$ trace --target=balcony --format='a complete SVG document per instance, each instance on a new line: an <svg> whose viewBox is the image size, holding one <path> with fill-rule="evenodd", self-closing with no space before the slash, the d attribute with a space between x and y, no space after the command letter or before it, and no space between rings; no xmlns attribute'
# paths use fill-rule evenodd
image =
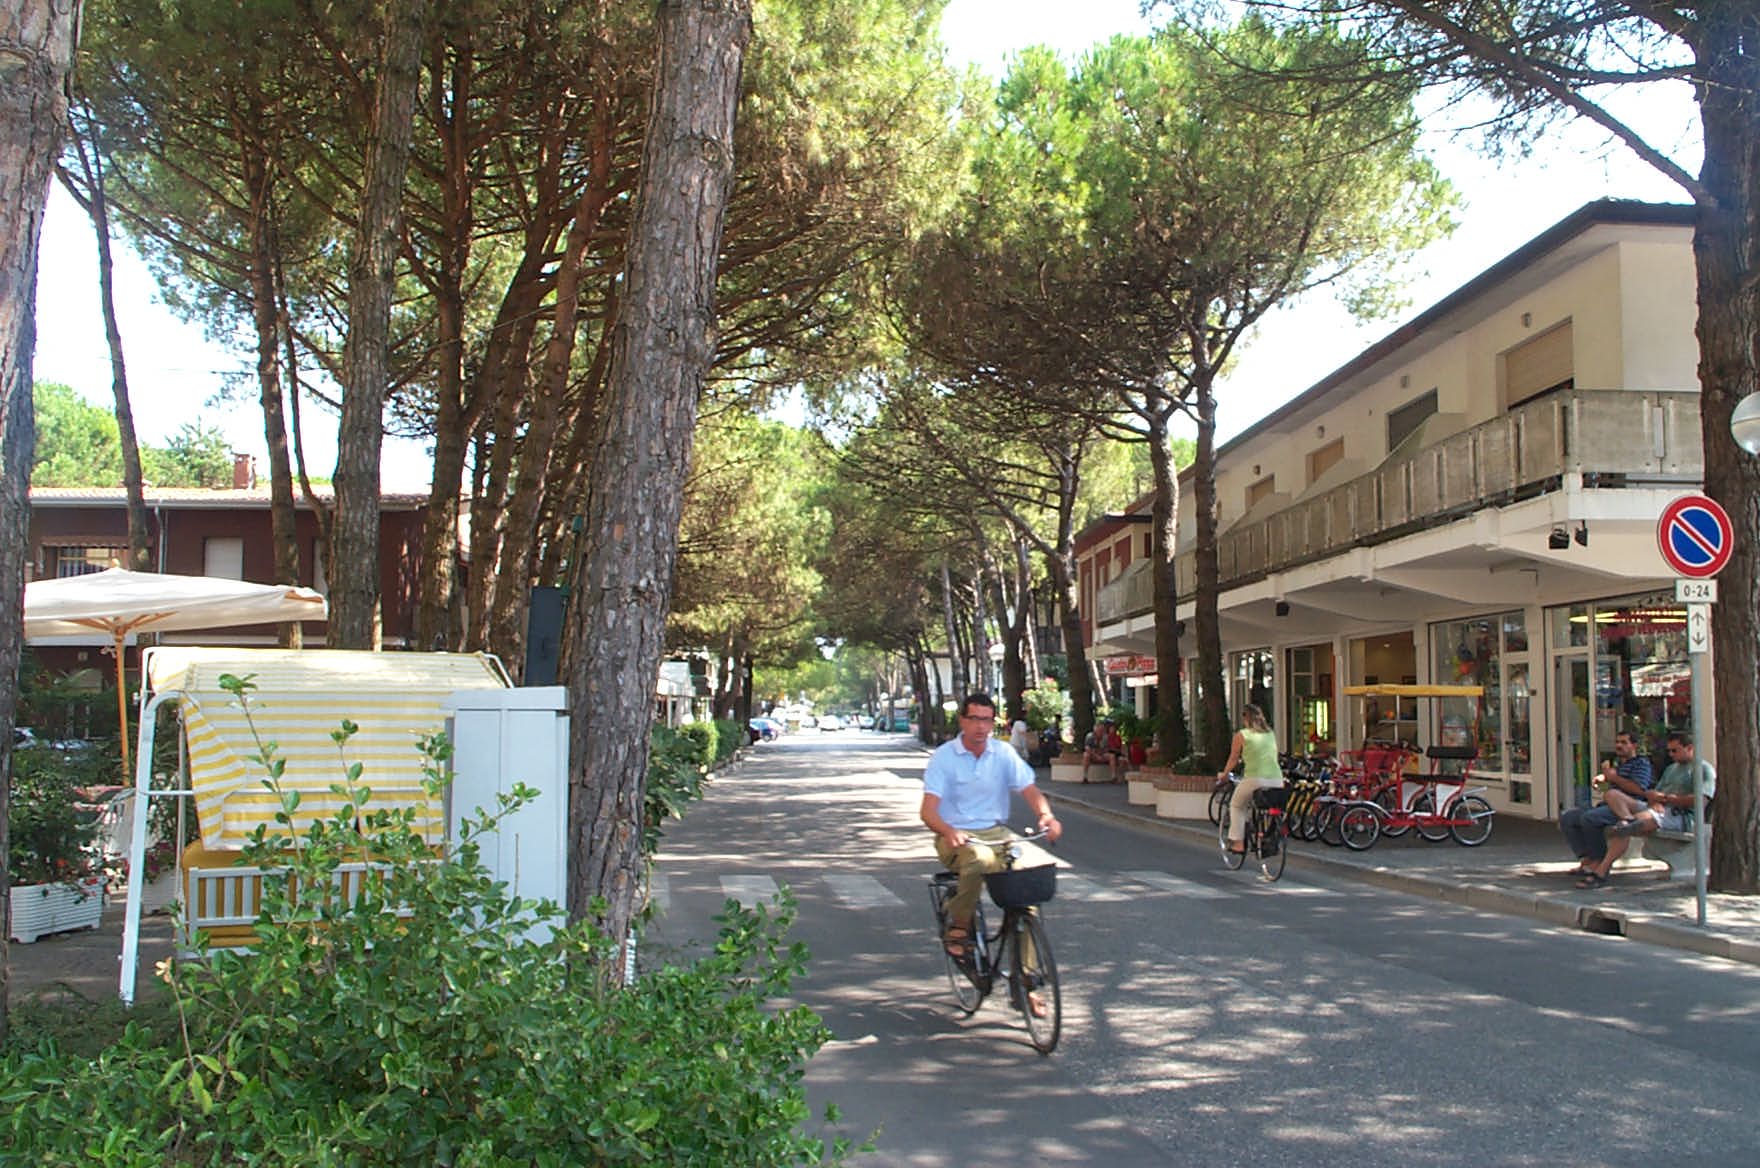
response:
<svg viewBox="0 0 1760 1168"><path fill-rule="evenodd" d="M1572 390L1554 393L1409 453L1399 451L1372 471L1256 521L1228 529L1218 539L1219 568L1223 590L1357 547L1382 543L1483 510L1557 491L1567 473L1580 475L1585 487L1618 488L1628 483L1697 482L1703 475L1698 393ZM1099 591L1095 602L1100 626L1151 611L1154 582L1148 561L1140 561ZM1176 562L1179 596L1188 597L1195 588L1195 553L1185 549Z"/></svg>

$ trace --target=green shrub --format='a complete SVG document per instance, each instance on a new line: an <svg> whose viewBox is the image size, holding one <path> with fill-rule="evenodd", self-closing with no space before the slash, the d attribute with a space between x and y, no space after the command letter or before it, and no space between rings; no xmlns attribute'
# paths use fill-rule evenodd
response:
<svg viewBox="0 0 1760 1168"><path fill-rule="evenodd" d="M701 761L698 742L665 725L657 724L651 728L649 762L646 777L642 850L650 858L657 852L663 824L667 819L682 818L684 807L702 797L707 769Z"/></svg>
<svg viewBox="0 0 1760 1168"><path fill-rule="evenodd" d="M1025 692L1023 696L1029 727L1035 730L1044 730L1054 725L1063 725L1068 716L1069 702L1067 696L1051 678L1043 678L1037 686Z"/></svg>
<svg viewBox="0 0 1760 1168"><path fill-rule="evenodd" d="M733 718L717 719L713 724L716 729L715 764L720 765L732 759L737 750L748 742L749 736L740 720Z"/></svg>
<svg viewBox="0 0 1760 1168"><path fill-rule="evenodd" d="M713 766L716 760L716 747L718 736L716 724L711 722L692 722L684 724L677 728L677 732L692 743L696 752L695 761L704 766Z"/></svg>
<svg viewBox="0 0 1760 1168"><path fill-rule="evenodd" d="M333 736L343 763L342 810L308 829L290 854L284 831L258 830L245 861L288 865L285 876L268 876L252 954L216 953L160 970L176 1025L130 1025L96 1054L67 1052L51 1037L0 1057L0 1142L5 1162L36 1165L422 1165L767 1166L842 1162L847 1143L812 1134L801 1075L827 1033L810 1010L770 1006L805 966L804 947L784 941L793 908L747 910L730 903L712 954L691 967L665 967L624 988L608 941L584 923L542 932L562 919L557 906L514 898L479 862L477 838L531 793L519 786L491 812L467 820L452 857L436 862L406 813L372 808L360 764L346 761L351 723ZM327 893L339 865L366 854L379 862L352 906ZM261 756L285 828L300 800L280 787L281 765L269 743ZM436 790L447 746L434 739L424 744ZM243 701L249 680L227 679Z"/></svg>

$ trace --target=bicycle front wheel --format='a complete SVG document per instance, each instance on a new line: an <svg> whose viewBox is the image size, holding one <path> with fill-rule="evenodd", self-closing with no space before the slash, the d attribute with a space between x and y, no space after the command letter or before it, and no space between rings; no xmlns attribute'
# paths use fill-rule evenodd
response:
<svg viewBox="0 0 1760 1168"><path fill-rule="evenodd" d="M936 924L936 942L942 953L943 962L956 1004L961 1013L969 1016L977 1010L983 999L983 994L970 971L976 967L969 962L963 962L947 951L944 941L946 920L944 905L950 893L945 886L931 884L931 896ZM981 923L975 918L973 924L975 932L981 929Z"/></svg>
<svg viewBox="0 0 1760 1168"><path fill-rule="evenodd" d="M1057 1044L1061 1028L1061 989L1054 958L1042 920L1037 914L1023 912L1018 915L1015 935L1010 946L1014 993L1033 1047L1042 1054L1050 1054ZM1029 995L1036 995L1043 1013L1036 1013Z"/></svg>
<svg viewBox="0 0 1760 1168"><path fill-rule="evenodd" d="M1400 838L1412 827L1412 820L1401 806L1402 786L1396 783L1393 787L1384 789L1377 794L1373 801L1382 807L1384 814L1379 823L1379 833L1392 838Z"/></svg>
<svg viewBox="0 0 1760 1168"><path fill-rule="evenodd" d="M1225 867L1231 870L1237 870L1242 867L1245 857L1244 852L1237 852L1231 849L1229 837L1229 826L1232 813L1231 807L1225 803L1221 809L1218 830L1219 845Z"/></svg>
<svg viewBox="0 0 1760 1168"><path fill-rule="evenodd" d="M1380 815L1366 806L1356 805L1345 808L1339 816L1338 826L1342 841L1349 850L1363 851L1374 845L1383 830Z"/></svg>
<svg viewBox="0 0 1760 1168"><path fill-rule="evenodd" d="M1214 825L1221 824L1224 811L1227 807L1232 796L1232 784L1224 783L1215 787L1208 802L1208 811L1210 822Z"/></svg>

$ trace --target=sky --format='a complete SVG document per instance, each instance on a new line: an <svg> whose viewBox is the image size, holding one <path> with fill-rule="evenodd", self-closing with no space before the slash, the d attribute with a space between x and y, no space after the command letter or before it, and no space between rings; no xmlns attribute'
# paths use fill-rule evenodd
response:
<svg viewBox="0 0 1760 1168"><path fill-rule="evenodd" d="M1498 165L1439 132L1425 144L1462 197L1456 232L1414 256L1405 273L1406 310L1396 317L1361 323L1321 296L1281 309L1263 321L1218 389L1220 438L1226 439L1321 379L1411 316L1434 303L1586 202L1604 197L1683 202L1681 189L1582 126L1552 132L1527 160ZM145 263L120 240L116 243L116 294L137 428L144 443L161 446L188 421L220 426L235 449L267 463L261 417L251 396L234 405L215 401L227 375L248 376L253 358L248 347L219 344L163 307ZM95 242L88 220L58 186L51 195L42 238L37 314L36 381L68 383L94 404L111 405L111 376L97 290ZM950 0L941 24L950 59L1001 75L1013 53L1031 44L1049 44L1073 60L1085 47L1121 32L1147 31L1135 0ZM1644 111L1632 115L1656 144L1683 144L1675 156L1696 172L1692 104L1683 87L1672 98L1646 94ZM387 439L382 482L387 489L423 489L428 481L428 456L422 443ZM305 441L311 473L328 476L335 460L334 417L310 406L305 411Z"/></svg>

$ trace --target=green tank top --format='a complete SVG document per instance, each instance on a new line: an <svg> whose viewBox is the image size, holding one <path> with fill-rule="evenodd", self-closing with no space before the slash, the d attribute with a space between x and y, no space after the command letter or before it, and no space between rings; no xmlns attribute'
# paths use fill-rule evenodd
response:
<svg viewBox="0 0 1760 1168"><path fill-rule="evenodd" d="M1278 761L1275 738L1273 732L1242 729L1243 747L1242 757L1244 777L1260 779L1279 779L1283 777Z"/></svg>

